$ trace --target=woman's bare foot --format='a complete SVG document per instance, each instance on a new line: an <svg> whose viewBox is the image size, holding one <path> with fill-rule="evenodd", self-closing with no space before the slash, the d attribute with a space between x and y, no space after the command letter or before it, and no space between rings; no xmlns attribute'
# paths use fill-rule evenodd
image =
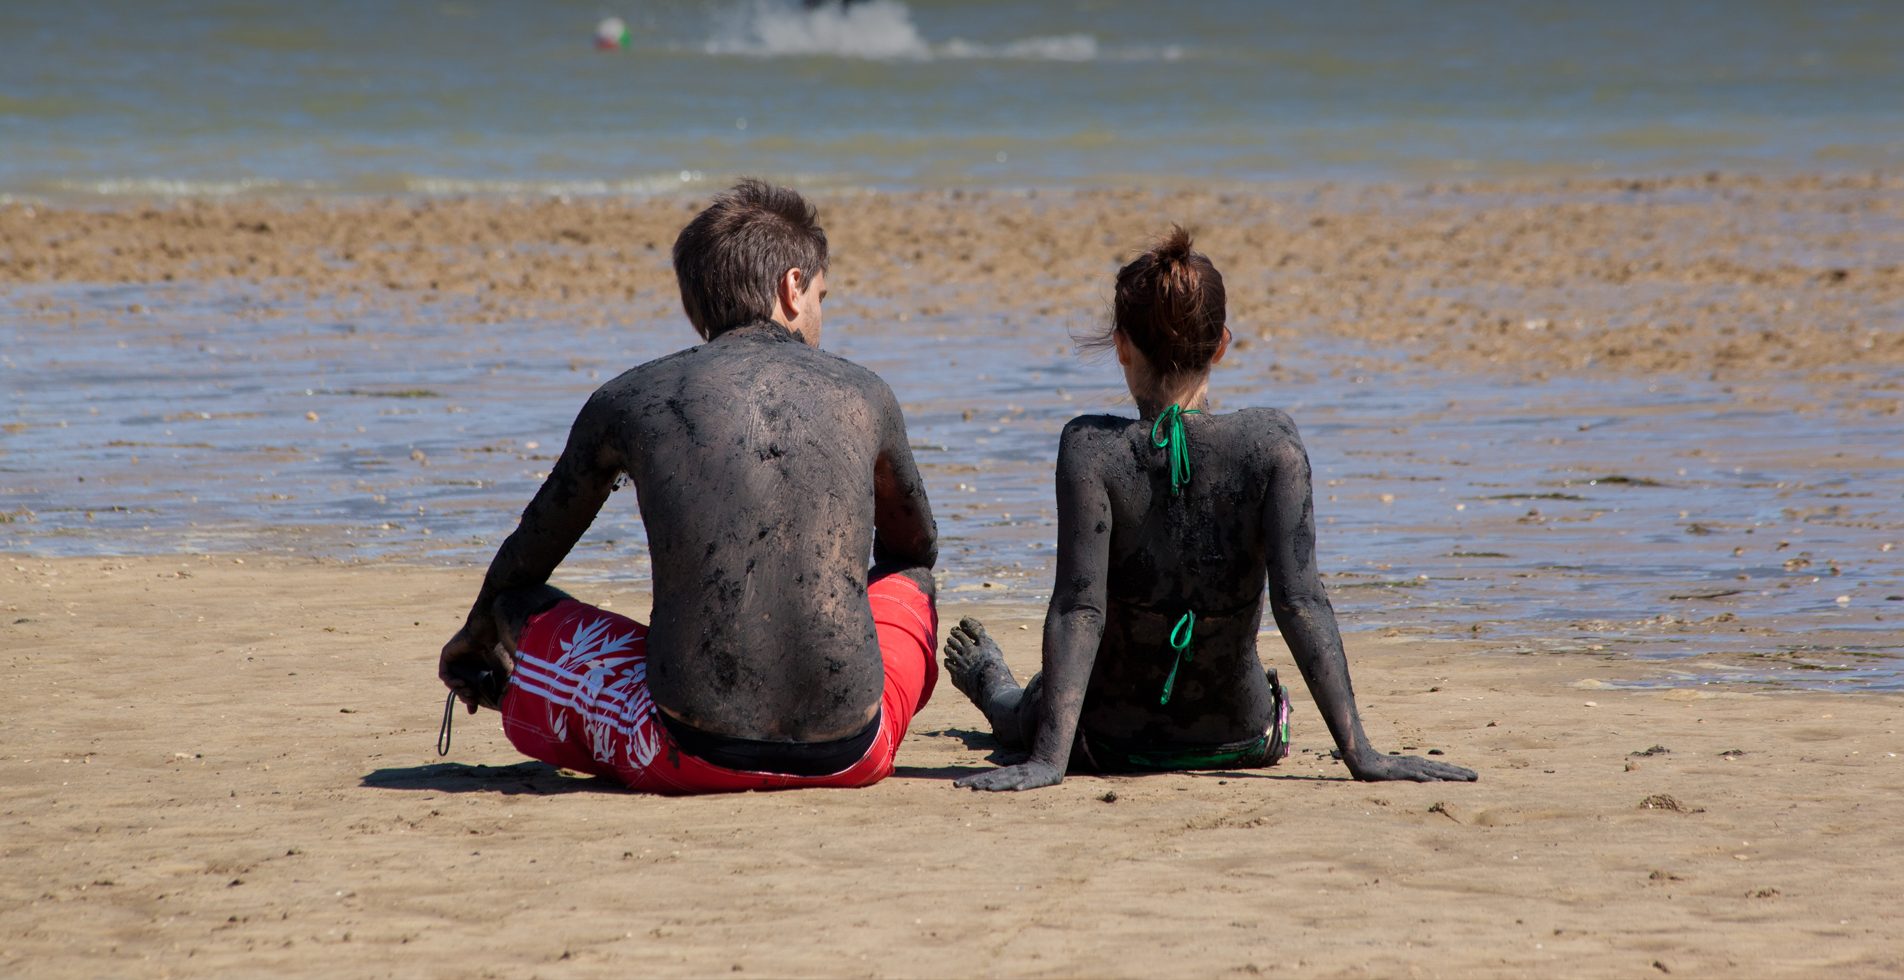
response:
<svg viewBox="0 0 1904 980"><path fill-rule="evenodd" d="M1000 649L986 632L981 622L966 616L948 634L943 651L944 663L953 685L989 716L994 702L1001 694L1019 691L1019 686L1003 659Z"/></svg>

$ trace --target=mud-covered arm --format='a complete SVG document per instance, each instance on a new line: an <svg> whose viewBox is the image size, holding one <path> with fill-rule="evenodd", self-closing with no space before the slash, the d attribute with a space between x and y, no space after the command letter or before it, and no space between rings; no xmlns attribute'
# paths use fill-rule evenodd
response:
<svg viewBox="0 0 1904 980"><path fill-rule="evenodd" d="M1103 636L1113 518L1111 504L1088 431L1067 429L1061 442L1056 475L1058 534L1055 579L1043 631L1043 701L1030 759L1024 763L962 779L958 785L990 790L1020 790L1058 784L1065 775L1085 696Z"/></svg>
<svg viewBox="0 0 1904 980"><path fill-rule="evenodd" d="M881 444L875 470L875 530L873 558L876 565L934 567L937 555L937 532L926 490L911 453L902 410L889 388L881 383L879 400Z"/></svg>
<svg viewBox="0 0 1904 980"><path fill-rule="evenodd" d="M611 492L624 464L611 410L592 398L572 425L568 442L544 483L522 513L520 523L499 548L490 565L481 588L458 637L483 650L491 649L501 637L494 610L496 597L506 591L543 584L589 527Z"/></svg>
<svg viewBox="0 0 1904 980"><path fill-rule="evenodd" d="M1273 616L1350 773L1358 780L1473 780L1476 775L1467 769L1419 757L1388 756L1372 747L1359 717L1339 629L1317 569L1310 463L1291 425L1286 438L1270 449L1273 469L1265 505L1264 526L1269 598Z"/></svg>

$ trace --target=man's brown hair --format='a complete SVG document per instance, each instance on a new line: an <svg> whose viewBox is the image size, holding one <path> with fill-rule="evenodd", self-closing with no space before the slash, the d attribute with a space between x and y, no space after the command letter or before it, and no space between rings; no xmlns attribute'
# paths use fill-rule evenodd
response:
<svg viewBox="0 0 1904 980"><path fill-rule="evenodd" d="M775 309L777 284L789 269L801 270L803 291L827 268L828 248L824 230L816 224L817 210L795 190L744 177L732 189L718 196L682 230L673 247L673 263L686 315L701 337L709 340L734 327L771 319Z"/></svg>

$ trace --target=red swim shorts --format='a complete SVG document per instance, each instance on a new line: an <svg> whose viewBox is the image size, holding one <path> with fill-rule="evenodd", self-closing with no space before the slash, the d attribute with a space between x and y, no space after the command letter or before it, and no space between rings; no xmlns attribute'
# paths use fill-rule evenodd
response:
<svg viewBox="0 0 1904 980"><path fill-rule="evenodd" d="M893 771L893 759L913 717L929 700L939 673L933 654L937 622L933 604L916 583L901 575L889 575L869 585L868 592L885 673L881 723L872 745L858 763L830 776L797 776L722 768L682 752L656 714L646 680L646 626L633 620L571 599L529 619L519 641L517 663L500 706L505 732L519 752L552 765L616 779L632 789L670 795L806 787L861 787L878 782Z"/></svg>

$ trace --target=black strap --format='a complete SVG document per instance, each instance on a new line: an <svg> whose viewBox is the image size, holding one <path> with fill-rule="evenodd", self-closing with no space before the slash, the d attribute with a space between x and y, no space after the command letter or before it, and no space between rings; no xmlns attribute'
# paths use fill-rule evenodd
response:
<svg viewBox="0 0 1904 980"><path fill-rule="evenodd" d="M450 691L446 699L443 718L437 743L437 749L440 757L447 756L451 746L453 718L456 699L455 691Z"/></svg>

